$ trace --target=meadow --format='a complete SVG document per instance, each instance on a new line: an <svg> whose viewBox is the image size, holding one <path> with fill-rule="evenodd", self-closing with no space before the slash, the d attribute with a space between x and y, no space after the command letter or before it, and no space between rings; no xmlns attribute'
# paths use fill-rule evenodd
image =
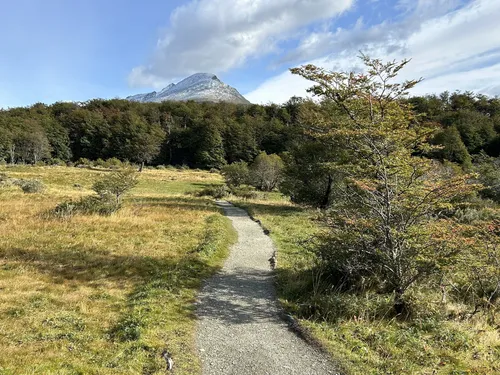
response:
<svg viewBox="0 0 500 375"><path fill-rule="evenodd" d="M464 320L459 312L471 308L449 300L446 304L442 304L440 292L434 294L417 289L412 291L412 299L415 303L415 315L410 319L398 319L392 315L392 295L377 295L369 292L358 294L343 293L322 282L326 276L317 265L314 249L315 236L325 229L321 226L320 211L295 205L286 198L276 193L261 194L258 199L243 200L236 198L231 202L247 209L268 230L278 249L277 287L280 301L286 310L298 319L306 332L326 350L340 366L346 375L472 375L490 375L500 373L500 335L498 310L493 317L483 312Z"/></svg>
<svg viewBox="0 0 500 375"><path fill-rule="evenodd" d="M162 354L167 350L174 360L177 374L199 374L200 364L195 352L194 339L195 318L193 304L201 281L218 269L236 235L229 224L210 199L193 197L184 193L198 190L221 179L219 175L201 171L159 170L146 170L139 175L139 184L125 198L123 209L111 216L79 215L63 220L47 215L59 202L92 194L91 187L95 181L111 171L103 169L56 167L2 166L0 172L12 178L37 179L45 184L46 190L39 194L25 194L16 186L0 187L0 374L164 374L166 365Z"/></svg>

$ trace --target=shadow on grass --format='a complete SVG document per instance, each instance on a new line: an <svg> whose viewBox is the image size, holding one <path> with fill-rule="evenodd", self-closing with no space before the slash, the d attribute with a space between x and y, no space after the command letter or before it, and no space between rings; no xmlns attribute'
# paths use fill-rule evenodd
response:
<svg viewBox="0 0 500 375"><path fill-rule="evenodd" d="M252 214L257 213L260 215L286 216L290 216L299 214L304 212L307 209L297 206L283 205L275 204L253 203L238 202L234 202L234 204L247 210Z"/></svg>
<svg viewBox="0 0 500 375"><path fill-rule="evenodd" d="M0 258L9 263L18 264L23 267L33 268L40 273L52 276L55 282L62 282L66 280L71 280L87 286L100 287L100 281L111 281L119 285L127 281L131 281L138 284L155 282L160 287L175 292L181 289L197 287L199 280L212 274L216 269L193 255L187 255L183 257L161 258L133 255L121 255L111 254L107 251L96 247L88 247L74 246L66 249L50 252L25 250L20 248L13 248L0 252Z"/></svg>
<svg viewBox="0 0 500 375"><path fill-rule="evenodd" d="M143 206L148 206L181 209L198 210L218 212L214 204L210 200L203 198L199 198L186 196L186 197L178 197L153 197L135 198L130 200L134 205Z"/></svg>

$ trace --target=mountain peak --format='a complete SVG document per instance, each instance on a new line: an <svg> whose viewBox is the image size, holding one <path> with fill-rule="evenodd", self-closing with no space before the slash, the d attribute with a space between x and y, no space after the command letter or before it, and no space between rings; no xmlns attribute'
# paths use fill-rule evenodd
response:
<svg viewBox="0 0 500 375"><path fill-rule="evenodd" d="M182 101L192 100L197 101L222 102L229 102L243 104L249 104L249 102L234 88L222 82L215 74L207 73L196 73L175 84L173 82L156 94L156 92L141 94L127 97L128 100L142 102Z"/></svg>

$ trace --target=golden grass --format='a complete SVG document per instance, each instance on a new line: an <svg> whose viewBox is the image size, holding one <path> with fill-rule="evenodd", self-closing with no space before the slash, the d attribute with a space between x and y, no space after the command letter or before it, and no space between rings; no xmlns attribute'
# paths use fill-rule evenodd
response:
<svg viewBox="0 0 500 375"><path fill-rule="evenodd" d="M0 374L164 374L163 349L171 352L176 363L176 374L199 374L199 363L194 350L193 333L194 325L193 302L201 279L214 272L226 252L230 235L229 225L209 200L180 195L185 191L199 189L205 184L219 181L221 177L206 172L164 171L147 170L140 175L140 183L126 199L123 210L109 217L93 216L77 216L65 221L45 218L43 214L61 201L89 194L92 183L107 171L59 167L17 167L0 169L11 177L41 179L48 187L43 194L24 194L18 187L0 189ZM201 254L195 251L209 226L216 225L222 238L217 239L219 246L214 254Z"/></svg>

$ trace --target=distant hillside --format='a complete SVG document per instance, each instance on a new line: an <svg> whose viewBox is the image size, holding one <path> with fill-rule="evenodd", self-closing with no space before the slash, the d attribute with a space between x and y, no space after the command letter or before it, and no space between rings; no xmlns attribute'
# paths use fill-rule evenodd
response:
<svg viewBox="0 0 500 375"><path fill-rule="evenodd" d="M220 81L216 75L205 73L197 73L187 78L176 84L170 84L159 92L154 92L143 94L139 94L127 97L129 101L144 102L183 101L193 100L194 101L221 102L228 102L240 104L250 104L250 102L246 99L234 88Z"/></svg>

